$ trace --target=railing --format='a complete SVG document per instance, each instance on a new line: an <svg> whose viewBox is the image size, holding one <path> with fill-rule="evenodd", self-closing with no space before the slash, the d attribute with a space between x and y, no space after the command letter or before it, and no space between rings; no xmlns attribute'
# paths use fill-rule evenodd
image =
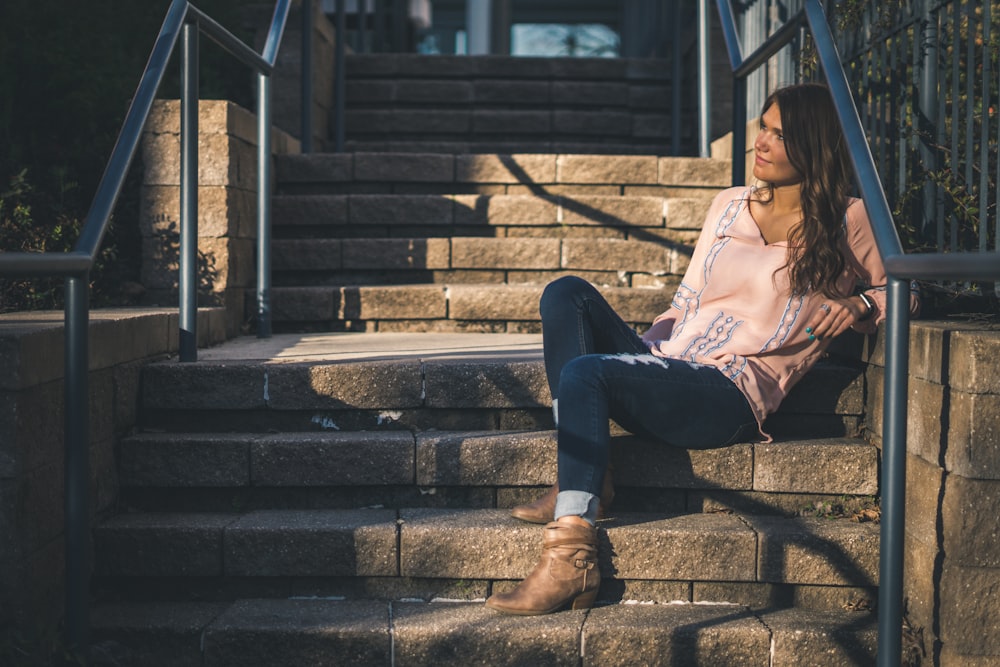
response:
<svg viewBox="0 0 1000 667"><path fill-rule="evenodd" d="M997 4L975 0L917 0L905 3L866 3L841 21L846 27L838 32L838 42L849 78L854 82L862 123L866 127L891 205L897 210L908 210L911 221L905 242L909 245L956 252L965 250L996 251L1000 246L996 226L1000 169L996 150L1000 127L996 107L1000 86L997 68Z"/></svg>
<svg viewBox="0 0 1000 667"><path fill-rule="evenodd" d="M733 105L733 183L745 183L745 151L747 77L793 39L801 28L808 27L844 134L861 193L870 217L877 245L888 275L887 302L885 392L883 398L883 442L881 488L882 502L881 542L879 569L878 629L879 635L878 666L897 667L901 660L903 548L904 524L907 396L909 337L909 280L916 279L984 280L1000 279L1000 252L904 254L885 195L835 43L820 0L805 0L804 7L749 56L743 57L731 5L728 0L716 0L734 78Z"/></svg>
<svg viewBox="0 0 1000 667"><path fill-rule="evenodd" d="M257 292L258 336L270 336L270 229L271 75L289 11L290 0L277 0L264 49L260 55L186 0L172 0L73 251L66 253L0 253L0 275L27 277L65 277L65 482L66 640L69 647L85 648L89 640L89 409L88 370L89 274L92 268L166 68L176 44L181 41L181 92L180 327L179 336L181 361L195 361L197 354L197 300L198 56L199 33L204 33L230 54L258 72L258 190L257 207L258 255Z"/></svg>

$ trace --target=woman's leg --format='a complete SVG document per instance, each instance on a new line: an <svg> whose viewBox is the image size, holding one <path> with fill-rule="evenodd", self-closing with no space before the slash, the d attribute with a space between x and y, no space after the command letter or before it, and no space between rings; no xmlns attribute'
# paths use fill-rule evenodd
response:
<svg viewBox="0 0 1000 667"><path fill-rule="evenodd" d="M623 321L594 287L583 279L571 275L556 280L547 285L540 300L540 311L543 333L543 346L546 374L553 399L559 399L558 393L560 377L563 368L570 360L583 355L595 353L645 353L647 348L641 339L628 324Z"/></svg>
<svg viewBox="0 0 1000 667"><path fill-rule="evenodd" d="M559 429L559 492L556 503L555 520L545 525L542 556L532 573L511 592L492 595L485 604L502 612L514 614L544 614L569 606L576 609L592 606L600 586L595 519L600 478L607 463L609 436L608 419L612 417L628 422L639 431L655 433L668 443L695 448L726 445L736 441L748 428L757 426L752 411L735 385L714 368L661 359L649 354L591 354L572 359L562 371L559 388L566 407Z"/></svg>
<svg viewBox="0 0 1000 667"><path fill-rule="evenodd" d="M558 386L560 374L567 363L580 356L596 352L646 352L646 346L632 328L622 320L594 287L586 281L576 277L564 277L554 281L547 286L542 296L540 306L543 328L545 367L552 397L554 418L558 427ZM545 523L552 520L559 486L556 485L534 502L514 507L511 514L516 518L533 523ZM602 470L603 484L601 499L606 507L613 499L613 485L607 470Z"/></svg>
<svg viewBox="0 0 1000 667"><path fill-rule="evenodd" d="M558 390L562 405L558 435L558 482L560 491L556 503L555 518L572 515L595 522L603 473L608 464L610 439L608 419L614 418L628 428L678 447L697 449L724 446L740 440L756 430L756 420L744 396L731 381L715 368L645 354L591 354L570 360L562 370Z"/></svg>

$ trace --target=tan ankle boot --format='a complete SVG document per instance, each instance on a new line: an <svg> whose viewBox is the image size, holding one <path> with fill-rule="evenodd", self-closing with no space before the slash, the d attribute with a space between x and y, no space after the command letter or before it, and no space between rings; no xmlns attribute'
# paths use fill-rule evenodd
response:
<svg viewBox="0 0 1000 667"><path fill-rule="evenodd" d="M501 612L518 615L537 615L551 613L568 606L572 609L588 609L594 604L600 582L600 575L597 561L597 530L592 526L566 522L550 522L544 528L542 556L531 574L509 593L495 594L486 601L486 605Z"/></svg>
<svg viewBox="0 0 1000 667"><path fill-rule="evenodd" d="M557 483L534 502L527 504L515 506L511 511L511 515L516 518L531 523L544 524L553 521L557 494L559 490ZM604 518L606 512L615 497L612 470L610 466L605 472L602 485L602 489L598 511L598 519Z"/></svg>

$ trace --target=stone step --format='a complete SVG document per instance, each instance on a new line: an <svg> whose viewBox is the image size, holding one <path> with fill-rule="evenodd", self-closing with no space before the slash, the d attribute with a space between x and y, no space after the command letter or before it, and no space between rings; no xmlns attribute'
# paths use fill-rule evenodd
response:
<svg viewBox="0 0 1000 667"><path fill-rule="evenodd" d="M587 81L560 80L542 81L525 79L538 76L539 72L522 71L519 77L448 79L432 76L415 80L405 75L366 77L356 71L346 85L346 101L348 109L389 107L398 108L445 108L458 109L477 108L510 109L540 108L544 109L563 108L657 111L663 113L671 105L669 78L634 80L609 80L604 78Z"/></svg>
<svg viewBox="0 0 1000 667"><path fill-rule="evenodd" d="M522 284L432 284L275 287L272 291L272 314L275 331L459 332L484 333L520 333L540 331L538 305L545 281ZM601 291L625 321L644 327L668 307L678 282L664 280L665 286L638 289L625 287L602 287ZM248 303L253 304L254 294L248 290L246 297ZM551 273L548 280L557 277L563 273Z"/></svg>
<svg viewBox="0 0 1000 667"><path fill-rule="evenodd" d="M437 150L446 150L449 143L465 152L527 142L536 151L562 149L556 144L593 144L607 148L617 143L625 153L664 152L671 146L672 113L681 113L682 152L693 151L693 100L687 97L679 110L672 109L670 68L664 60L584 59L572 62L503 57L493 58L464 57L464 62L444 56L357 56L348 66L345 125L348 139L356 146L392 144L412 141L437 144Z"/></svg>
<svg viewBox="0 0 1000 667"><path fill-rule="evenodd" d="M277 155L276 169L279 194L355 193L442 194L577 194L680 196L694 195L709 197L730 184L730 161L687 157L660 157L653 155L557 154L458 154L408 151L395 154L363 152L298 154Z"/></svg>
<svg viewBox="0 0 1000 667"><path fill-rule="evenodd" d="M276 286L432 283L525 283L546 284L557 276L573 273L599 284L627 287L675 286L686 268L690 256L676 243L604 238L518 238L454 237L449 238L330 239L277 239L272 244L273 281Z"/></svg>
<svg viewBox="0 0 1000 667"><path fill-rule="evenodd" d="M544 79L556 81L616 80L639 81L668 81L670 74L669 61L651 58L633 58L515 57L498 55L482 56L449 56L445 55L381 54L351 54L345 59L347 77L355 81L363 78L418 79Z"/></svg>
<svg viewBox="0 0 1000 667"><path fill-rule="evenodd" d="M489 108L466 108L445 106L414 109L410 108L351 105L345 113L345 126L352 141L362 146L367 140L382 141L402 140L471 142L483 140L491 143L511 141L530 142L534 139L582 144L592 137L601 145L606 142L624 144L632 154L632 144L658 144L658 153L665 152L671 136L671 117L665 110L657 113L646 109L589 107L585 109L547 108L526 109L512 108L505 104L498 110L495 103ZM685 139L692 135L689 127Z"/></svg>
<svg viewBox="0 0 1000 667"><path fill-rule="evenodd" d="M604 140L599 142L596 137L587 142L535 137L530 140L515 141L505 136L490 140L477 141L466 138L451 141L425 137L409 140L394 137L390 140L350 139L345 140L345 151L353 152L404 153L486 154L545 153L552 154L650 155L663 155L666 147L660 142L647 141L626 143L618 141ZM684 130L684 138L688 141L691 131Z"/></svg>
<svg viewBox="0 0 1000 667"><path fill-rule="evenodd" d="M501 335L384 333L376 334L277 335L266 351L244 351L255 339L240 339L222 347L204 351L196 364L156 363L142 369L143 427L169 431L210 432L376 430L507 430L552 428L550 398L541 356L540 335ZM864 411L864 376L857 368L822 361L799 382L765 426L776 437L814 437L855 435ZM538 293L522 302L536 308ZM627 312L625 300L617 304L619 312ZM622 290L630 297L645 290ZM280 356L283 349L305 351Z"/></svg>
<svg viewBox="0 0 1000 667"><path fill-rule="evenodd" d="M502 616L479 603L308 599L245 599L230 603L122 603L97 606L92 615L94 639L123 664L220 667L264 664L276 667L307 665L493 665L601 666L674 665L717 667L834 667L874 664L877 638L874 617L860 612L753 611L741 606L692 604L602 606L588 611L571 611L540 617Z"/></svg>
<svg viewBox="0 0 1000 667"><path fill-rule="evenodd" d="M556 439L554 431L458 432L359 431L239 434L227 433L146 433L124 438L119 449L119 485L129 506L165 510L224 510L238 504L281 501L282 507L357 507L380 503L388 507L451 506L506 508L532 500L556 480ZM832 438L735 445L715 450L679 450L623 433L614 436L613 452L617 497L614 507L619 511L654 509L697 512L723 509L795 515L858 497L855 503L870 502L878 492L878 449L856 439Z"/></svg>
<svg viewBox="0 0 1000 667"><path fill-rule="evenodd" d="M508 236L519 234L562 236L567 228L588 228L587 236L600 236L596 229L620 230L647 239L661 239L666 243L678 231L698 232L711 202L709 198L671 198L655 196L581 195L538 196L531 194L497 195L378 194L352 194L348 195L286 195L275 198L273 211L276 237L300 229L317 229L325 235L377 237L446 236ZM439 229L437 234L422 234L421 229ZM468 230L474 233L456 234L455 230ZM344 234L345 227L354 231Z"/></svg>
<svg viewBox="0 0 1000 667"><path fill-rule="evenodd" d="M220 582L260 578L293 586L299 595L335 595L344 593L344 578L395 578L441 582L447 591L459 580L484 582L504 591L529 574L538 557L543 527L514 520L506 510L417 508L396 510L375 508L350 510L262 510L239 513L125 513L102 522L94 531L95 572L106 588L131 586L128 580L215 578ZM659 513L619 513L599 523L599 562L604 579L600 599L608 601L639 599L667 602L693 594L698 601L740 602L767 586L800 586L825 599L844 599L875 588L878 582L879 525L845 519L776 517L722 513L675 514Z"/></svg>

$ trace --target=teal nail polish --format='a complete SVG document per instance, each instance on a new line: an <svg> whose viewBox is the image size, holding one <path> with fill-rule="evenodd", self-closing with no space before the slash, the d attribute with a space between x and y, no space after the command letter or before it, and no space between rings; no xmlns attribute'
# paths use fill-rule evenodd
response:
<svg viewBox="0 0 1000 667"><path fill-rule="evenodd" d="M808 339L811 341L813 341L817 338L813 335L811 333L808 337Z"/></svg>
<svg viewBox="0 0 1000 667"><path fill-rule="evenodd" d="M806 330L807 333L812 333L813 330L812 327L807 327Z"/></svg>

